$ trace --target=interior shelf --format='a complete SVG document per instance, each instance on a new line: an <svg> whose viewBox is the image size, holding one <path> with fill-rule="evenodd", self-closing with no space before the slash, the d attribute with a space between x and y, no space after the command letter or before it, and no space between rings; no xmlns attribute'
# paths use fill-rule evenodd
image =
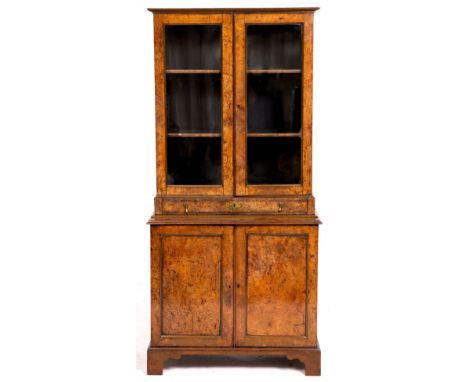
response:
<svg viewBox="0 0 468 382"><path fill-rule="evenodd" d="M299 74L302 72L301 69L248 69L246 73L253 74Z"/></svg>
<svg viewBox="0 0 468 382"><path fill-rule="evenodd" d="M221 73L221 70L213 69L167 69L166 72L168 74L217 74Z"/></svg>
<svg viewBox="0 0 468 382"><path fill-rule="evenodd" d="M221 38L221 25L173 25L165 25L165 52L166 58L165 67L168 69L196 69L221 69L221 53L222 49Z"/></svg>
<svg viewBox="0 0 468 382"><path fill-rule="evenodd" d="M168 133L167 136L170 137L190 138L195 138L199 137L202 138L221 137L221 134L219 133Z"/></svg>
<svg viewBox="0 0 468 382"><path fill-rule="evenodd" d="M255 137L259 138L264 137L286 137L284 138L291 137L301 137L301 132L295 133L276 133L270 132L272 133L248 133L247 136L250 137Z"/></svg>

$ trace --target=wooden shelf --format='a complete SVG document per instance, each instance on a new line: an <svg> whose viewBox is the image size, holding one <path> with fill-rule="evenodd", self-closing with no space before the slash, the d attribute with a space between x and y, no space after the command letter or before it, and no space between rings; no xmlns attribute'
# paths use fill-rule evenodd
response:
<svg viewBox="0 0 468 382"><path fill-rule="evenodd" d="M249 133L248 132L247 137L301 137L301 132L297 132L299 133Z"/></svg>
<svg viewBox="0 0 468 382"><path fill-rule="evenodd" d="M195 138L199 137L202 138L221 137L221 134L219 133L168 133L167 136L170 137L190 138Z"/></svg>
<svg viewBox="0 0 468 382"><path fill-rule="evenodd" d="M301 69L249 69L248 68L247 73L252 74L270 74L268 73L275 74L299 74L302 72Z"/></svg>
<svg viewBox="0 0 468 382"><path fill-rule="evenodd" d="M213 69L167 69L165 74L217 74L221 73L221 70Z"/></svg>

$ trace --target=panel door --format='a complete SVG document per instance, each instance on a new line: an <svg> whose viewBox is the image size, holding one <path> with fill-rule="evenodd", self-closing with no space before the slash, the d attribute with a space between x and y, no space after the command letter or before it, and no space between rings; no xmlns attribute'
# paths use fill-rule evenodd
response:
<svg viewBox="0 0 468 382"><path fill-rule="evenodd" d="M157 168L157 191L159 195L233 195L233 185L232 152L233 148L232 73L233 67L232 56L232 15L222 14L156 14L154 18L155 38L156 124Z"/></svg>
<svg viewBox="0 0 468 382"><path fill-rule="evenodd" d="M236 195L311 195L312 97L312 14L240 14L235 16L235 110L236 132L235 140L236 172L235 191Z"/></svg>
<svg viewBox="0 0 468 382"><path fill-rule="evenodd" d="M235 255L236 283L236 337L235 342L237 346L316 346L317 266L317 240L318 230L317 226L259 226L236 228L236 251Z"/></svg>
<svg viewBox="0 0 468 382"><path fill-rule="evenodd" d="M232 346L233 332L233 228L217 226L151 226L151 289L152 345L169 346Z"/></svg>

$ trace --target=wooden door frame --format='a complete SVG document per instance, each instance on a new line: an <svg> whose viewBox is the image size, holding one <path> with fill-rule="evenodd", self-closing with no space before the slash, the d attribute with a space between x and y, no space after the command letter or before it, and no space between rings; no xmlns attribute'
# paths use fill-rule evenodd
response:
<svg viewBox="0 0 468 382"><path fill-rule="evenodd" d="M161 226L151 225L151 346L233 346L233 341L233 270L233 226ZM220 336L204 335L167 335L162 333L162 285L163 281L162 256L162 239L168 236L220 236L222 240L222 249L220 269L221 274L220 287Z"/></svg>
<svg viewBox="0 0 468 382"><path fill-rule="evenodd" d="M232 14L218 14L154 14L154 44L155 66L156 104L156 159L157 191L158 195L233 195L233 111L232 107L233 97L233 39ZM222 185L197 185L193 186L175 185L167 185L166 119L165 32L165 25L182 25L203 25L216 24L222 26L222 75L221 87L222 113L222 151L221 155L222 169Z"/></svg>
<svg viewBox="0 0 468 382"><path fill-rule="evenodd" d="M317 271L318 241L318 225L311 226L242 226L236 227L234 235L235 251L235 281L236 285L235 308L235 346L245 346L249 347L264 346L289 347L309 347L317 346ZM246 266L248 238L249 234L259 234L288 236L307 235L306 282L306 293L305 336L249 335L247 325L247 281L248 271Z"/></svg>
<svg viewBox="0 0 468 382"><path fill-rule="evenodd" d="M249 14L236 14L234 23L235 35L235 129L235 195L312 195L312 97L313 31L313 13L293 13ZM290 24L303 24L302 67L302 133L301 142L302 146L301 165L301 184L286 185L247 185L247 136L246 115L247 111L246 60L246 24Z"/></svg>

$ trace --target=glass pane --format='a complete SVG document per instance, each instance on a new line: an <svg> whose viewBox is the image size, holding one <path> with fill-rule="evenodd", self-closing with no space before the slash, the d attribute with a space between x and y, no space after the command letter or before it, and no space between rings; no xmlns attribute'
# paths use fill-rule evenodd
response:
<svg viewBox="0 0 468 382"><path fill-rule="evenodd" d="M166 74L166 81L167 107L167 129L168 133L187 133L202 132L221 133L221 74Z"/></svg>
<svg viewBox="0 0 468 382"><path fill-rule="evenodd" d="M280 138L281 137L259 138L249 137L247 141L248 179L248 184L298 184L301 180L301 139L296 137Z"/></svg>
<svg viewBox="0 0 468 382"><path fill-rule="evenodd" d="M221 27L218 25L168 25L165 27L166 45L166 69L221 69Z"/></svg>
<svg viewBox="0 0 468 382"><path fill-rule="evenodd" d="M247 26L247 61L248 69L301 69L302 65L302 25L298 24L288 25L251 25Z"/></svg>
<svg viewBox="0 0 468 382"><path fill-rule="evenodd" d="M301 74L248 74L247 81L248 132L300 132L301 128L301 101L302 93L301 84L302 78Z"/></svg>
<svg viewBox="0 0 468 382"><path fill-rule="evenodd" d="M193 138L167 137L167 185L221 185L221 138Z"/></svg>

